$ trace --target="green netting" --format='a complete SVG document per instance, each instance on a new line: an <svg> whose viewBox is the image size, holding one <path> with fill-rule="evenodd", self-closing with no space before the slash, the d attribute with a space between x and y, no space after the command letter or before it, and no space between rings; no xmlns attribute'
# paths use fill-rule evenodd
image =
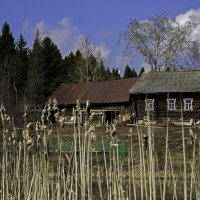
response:
<svg viewBox="0 0 200 200"><path fill-rule="evenodd" d="M100 141L92 142L90 145L90 152L112 152L114 151L120 153L126 153L128 152L127 143L126 141L120 140L107 140L105 141ZM27 150L31 153L38 152L43 152L47 150L48 147L48 152L53 153L58 153L61 149L61 152L68 153L72 153L74 150L74 142L72 141L63 141L65 142L61 142L59 146L58 143L49 143L47 147L47 149L45 146L31 147ZM20 148L19 145L7 144L6 147L8 152L13 152ZM3 152L3 143L0 143L0 152ZM79 145L77 142L77 152L79 149ZM23 148L23 144L21 147Z"/></svg>
<svg viewBox="0 0 200 200"><path fill-rule="evenodd" d="M128 152L127 147L127 142L125 141L117 140L119 141L114 140L112 141L108 140L110 141L100 141L92 143L91 148L92 151L95 152L103 152L118 151L120 153L126 153Z"/></svg>

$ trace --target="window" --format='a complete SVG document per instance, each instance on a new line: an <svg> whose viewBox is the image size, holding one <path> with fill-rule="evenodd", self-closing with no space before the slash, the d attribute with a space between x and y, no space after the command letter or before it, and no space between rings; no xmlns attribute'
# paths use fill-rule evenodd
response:
<svg viewBox="0 0 200 200"><path fill-rule="evenodd" d="M191 98L185 98L184 100L183 98L184 104L184 111L192 111L193 109L192 105L193 99Z"/></svg>
<svg viewBox="0 0 200 200"><path fill-rule="evenodd" d="M167 99L167 108L169 111L173 111L176 110L176 99Z"/></svg>
<svg viewBox="0 0 200 200"><path fill-rule="evenodd" d="M145 102L146 108L144 109L150 111L154 110L154 99L146 99Z"/></svg>

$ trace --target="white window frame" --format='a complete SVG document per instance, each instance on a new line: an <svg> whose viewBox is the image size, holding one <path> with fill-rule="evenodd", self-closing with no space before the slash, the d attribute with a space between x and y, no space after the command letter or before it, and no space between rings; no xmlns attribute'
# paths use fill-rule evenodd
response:
<svg viewBox="0 0 200 200"><path fill-rule="evenodd" d="M154 99L145 99L145 110L152 111L154 110Z"/></svg>
<svg viewBox="0 0 200 200"><path fill-rule="evenodd" d="M167 101L167 110L170 111L175 111L176 109L176 99L174 98L168 98ZM173 101L173 102L172 103L172 101Z"/></svg>
<svg viewBox="0 0 200 200"><path fill-rule="evenodd" d="M184 111L192 111L193 109L193 98L185 98L183 99L184 103ZM189 101L191 102L186 102Z"/></svg>

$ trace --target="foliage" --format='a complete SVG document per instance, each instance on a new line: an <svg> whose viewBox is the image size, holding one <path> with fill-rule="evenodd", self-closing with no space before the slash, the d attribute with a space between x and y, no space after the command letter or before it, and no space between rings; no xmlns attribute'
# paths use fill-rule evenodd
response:
<svg viewBox="0 0 200 200"><path fill-rule="evenodd" d="M17 101L22 98L25 94L25 90L27 81L27 76L28 64L29 48L27 47L27 43L23 36L20 33L20 36L16 44L16 62L15 79L15 84L17 95Z"/></svg>
<svg viewBox="0 0 200 200"><path fill-rule="evenodd" d="M150 65L152 71L157 71L164 70L167 68L174 70L185 68L193 68L198 65L200 60L199 47L199 42L191 39L191 33L194 28L197 24L188 23L181 25L177 23L166 15L162 13L154 16L145 21L139 21L135 19L130 20L126 31L120 34L120 41L125 43L125 54L132 57L136 51L138 52L144 57L147 64Z"/></svg>
<svg viewBox="0 0 200 200"><path fill-rule="evenodd" d="M15 49L14 38L10 30L10 27L8 23L6 21L3 25L2 31L2 35L0 37L0 59L1 63L7 56L10 56L14 54L15 53Z"/></svg>
<svg viewBox="0 0 200 200"><path fill-rule="evenodd" d="M134 68L132 69L127 65L125 69L123 77L124 79L128 78L137 77L137 73Z"/></svg>
<svg viewBox="0 0 200 200"><path fill-rule="evenodd" d="M33 48L31 52L30 53L29 63L28 70L28 80L27 84L26 93L28 99L34 107L37 107L40 103L44 102L45 81L45 76L44 65L42 54L42 47L40 35L39 31L37 30L34 40Z"/></svg>
<svg viewBox="0 0 200 200"><path fill-rule="evenodd" d="M60 83L59 77L61 72L62 57L60 52L58 48L49 37L45 37L41 43L42 50L41 54L42 58L42 63L43 61L42 67L44 70L44 83L45 81L44 95L45 97L49 97L56 88Z"/></svg>
<svg viewBox="0 0 200 200"><path fill-rule="evenodd" d="M76 73L78 72L76 72L78 69L78 64L82 59L82 55L80 51L78 50L77 49L76 53L70 52L70 54L64 58L62 66L62 70L60 78L62 82L76 82L80 81L76 78Z"/></svg>
<svg viewBox="0 0 200 200"><path fill-rule="evenodd" d="M80 52L82 56L82 59L79 59L77 65L76 76L79 80L79 82L97 81L102 80L105 78L104 76L106 69L105 71L104 62L105 64L105 59L102 55L102 53L100 49L92 42L88 36L84 36L80 39L79 48Z"/></svg>
<svg viewBox="0 0 200 200"><path fill-rule="evenodd" d="M37 30L33 43L33 47L29 47L23 35L21 33L16 43L9 26L8 22L4 22L0 36L0 101L11 110L12 110L23 102L28 102L34 107L40 107L48 98L60 83L65 82L78 82L99 81L121 79L119 68L108 68L107 61L103 54L102 50L92 42L88 36L83 36L80 40L78 48L76 52L71 52L63 58L57 46L50 37L40 38L40 34ZM146 62L152 67L152 70L172 70L185 67L199 67L200 56L199 45L198 41L191 41L189 35L194 25L188 24L184 26L180 26L163 14L155 16L144 22L140 22L136 20L131 20L126 31L121 34L121 40L127 43L126 53L130 53L134 50L138 51L146 58ZM136 70L127 65L122 78L137 77ZM138 76L140 76L144 70L143 67Z"/></svg>
<svg viewBox="0 0 200 200"><path fill-rule="evenodd" d="M7 105L12 111L13 105L15 102L15 85L14 87L15 79L15 52L15 47L14 38L10 30L10 28L7 22L5 22L2 29L2 33L0 36L0 92L1 90L0 97L0 101L5 103L6 107Z"/></svg>
<svg viewBox="0 0 200 200"><path fill-rule="evenodd" d="M57 46L51 39L50 37L41 38L38 29L35 35L32 47L28 47L27 42L21 33L16 43L10 29L9 23L5 22L2 28L2 33L0 37L0 101L11 110L14 111L13 108L21 107L21 103L24 102L28 103L32 107L40 107L44 101L46 101L59 84L63 82L75 82L96 81L100 81L120 78L117 68L111 73L109 69L105 67L106 61L102 55L101 50L85 35L80 41L79 48L76 52L72 52L64 58L62 58L60 51Z"/></svg>
<svg viewBox="0 0 200 200"><path fill-rule="evenodd" d="M114 68L112 69L111 78L109 79L114 80L122 79L121 78L120 73L118 69L119 68Z"/></svg>
<svg viewBox="0 0 200 200"><path fill-rule="evenodd" d="M141 76L144 71L145 73L145 71L144 67L142 67L138 75L139 78Z"/></svg>

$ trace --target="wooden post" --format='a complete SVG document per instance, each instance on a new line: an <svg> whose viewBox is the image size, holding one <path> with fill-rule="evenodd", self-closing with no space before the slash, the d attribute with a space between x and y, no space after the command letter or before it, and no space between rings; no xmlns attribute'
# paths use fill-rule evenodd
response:
<svg viewBox="0 0 200 200"><path fill-rule="evenodd" d="M189 138L187 137L184 138L185 144L185 146L188 146L189 144Z"/></svg>
<svg viewBox="0 0 200 200"><path fill-rule="evenodd" d="M147 135L143 135L142 138L143 146L146 148L148 145L148 136Z"/></svg>

